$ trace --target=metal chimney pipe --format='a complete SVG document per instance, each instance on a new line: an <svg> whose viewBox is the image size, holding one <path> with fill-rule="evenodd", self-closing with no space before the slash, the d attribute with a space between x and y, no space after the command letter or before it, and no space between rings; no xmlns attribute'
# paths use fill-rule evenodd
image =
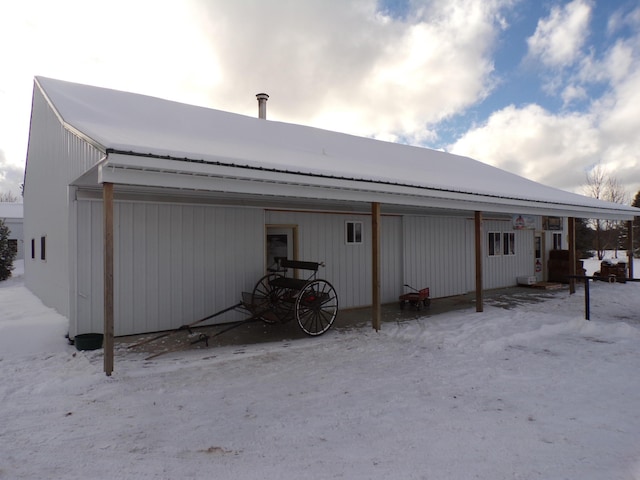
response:
<svg viewBox="0 0 640 480"><path fill-rule="evenodd" d="M259 108L258 111L258 115L260 119L266 119L266 103L269 97L269 95L265 93L257 93L256 96L258 103Z"/></svg>

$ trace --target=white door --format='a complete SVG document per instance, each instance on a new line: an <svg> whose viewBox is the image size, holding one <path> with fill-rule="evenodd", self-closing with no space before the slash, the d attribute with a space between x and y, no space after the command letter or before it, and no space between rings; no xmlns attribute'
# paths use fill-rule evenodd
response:
<svg viewBox="0 0 640 480"><path fill-rule="evenodd" d="M268 226L266 230L266 270L276 271L277 267L277 258L295 259L296 252L295 243L295 226Z"/></svg>
<svg viewBox="0 0 640 480"><path fill-rule="evenodd" d="M543 235L540 233L536 233L534 239L534 268L536 279L539 283L540 282L544 281L544 254Z"/></svg>

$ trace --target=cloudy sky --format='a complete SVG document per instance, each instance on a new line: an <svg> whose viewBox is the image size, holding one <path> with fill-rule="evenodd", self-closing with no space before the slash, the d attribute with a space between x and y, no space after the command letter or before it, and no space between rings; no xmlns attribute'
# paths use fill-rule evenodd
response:
<svg viewBox="0 0 640 480"><path fill-rule="evenodd" d="M582 193L588 171L599 163L627 189L630 201L640 189L640 2L634 0L109 0L0 0L0 191L18 194L26 157L33 77L38 75L145 94L253 116L257 114L256 92L269 93L268 118L459 153L561 189Z"/></svg>

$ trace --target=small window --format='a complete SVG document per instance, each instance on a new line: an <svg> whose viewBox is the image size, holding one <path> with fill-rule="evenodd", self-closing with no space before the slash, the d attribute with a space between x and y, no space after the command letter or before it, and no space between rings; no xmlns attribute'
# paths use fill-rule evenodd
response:
<svg viewBox="0 0 640 480"><path fill-rule="evenodd" d="M40 259L44 261L45 259L46 261L46 237L44 236L42 236L40 240Z"/></svg>
<svg viewBox="0 0 640 480"><path fill-rule="evenodd" d="M32 238L31 241L31 259L35 259L35 239Z"/></svg>
<svg viewBox="0 0 640 480"><path fill-rule="evenodd" d="M501 254L501 233L497 232L489 232L488 241L488 252L489 256L496 256Z"/></svg>
<svg viewBox="0 0 640 480"><path fill-rule="evenodd" d="M362 244L363 240L362 236L363 226L362 222L358 221L346 221L346 244Z"/></svg>
<svg viewBox="0 0 640 480"><path fill-rule="evenodd" d="M503 255L515 255L515 234L512 232L504 232L503 235Z"/></svg>
<svg viewBox="0 0 640 480"><path fill-rule="evenodd" d="M553 236L553 249L556 250L561 250L562 248L562 234L560 233L554 233Z"/></svg>

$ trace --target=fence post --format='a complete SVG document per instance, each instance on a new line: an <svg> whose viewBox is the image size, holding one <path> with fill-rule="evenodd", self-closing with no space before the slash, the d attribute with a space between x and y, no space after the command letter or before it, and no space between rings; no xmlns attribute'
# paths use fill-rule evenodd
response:
<svg viewBox="0 0 640 480"><path fill-rule="evenodd" d="M586 320L590 320L590 292L589 288L590 278L585 278L585 318Z"/></svg>

